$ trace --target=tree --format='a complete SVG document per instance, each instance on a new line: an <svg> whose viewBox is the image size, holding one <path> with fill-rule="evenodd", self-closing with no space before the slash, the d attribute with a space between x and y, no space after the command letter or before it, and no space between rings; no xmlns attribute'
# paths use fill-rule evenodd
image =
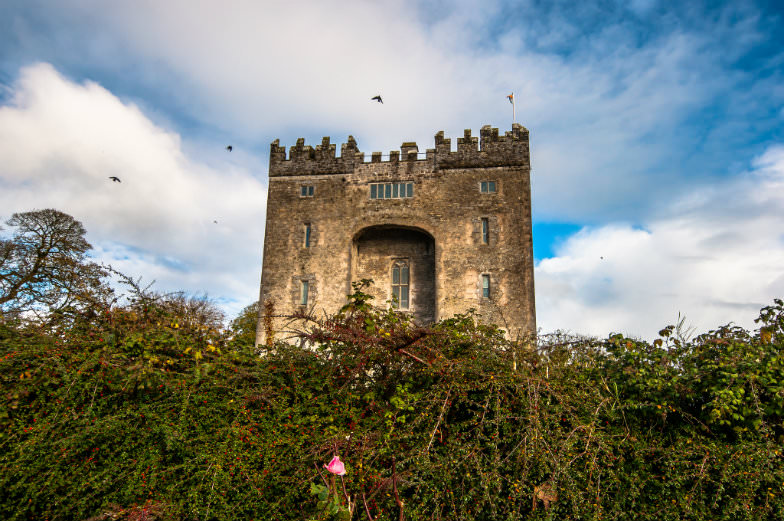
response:
<svg viewBox="0 0 784 521"><path fill-rule="evenodd" d="M253 348L255 343L259 311L259 300L245 307L235 319L230 322L229 329L232 336L231 345L236 348L240 349Z"/></svg>
<svg viewBox="0 0 784 521"><path fill-rule="evenodd" d="M71 216L55 209L45 209L13 214L6 224L16 229L11 238L0 238L0 311L5 315L29 311L55 311L77 303L107 289L100 280L108 274L101 266L88 260L87 252L92 248L85 238L86 231L82 224Z"/></svg>

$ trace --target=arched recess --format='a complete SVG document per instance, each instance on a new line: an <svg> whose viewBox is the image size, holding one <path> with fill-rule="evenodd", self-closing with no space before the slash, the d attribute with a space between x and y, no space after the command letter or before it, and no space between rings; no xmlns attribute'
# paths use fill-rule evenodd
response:
<svg viewBox="0 0 784 521"><path fill-rule="evenodd" d="M373 279L373 285L365 291L374 296L376 305L383 305L394 298L404 311L410 312L417 323L426 324L435 321L436 308L435 240L428 232L417 228L394 225L379 225L364 228L355 235L352 241L351 263L349 277L351 281L358 281L362 279Z"/></svg>

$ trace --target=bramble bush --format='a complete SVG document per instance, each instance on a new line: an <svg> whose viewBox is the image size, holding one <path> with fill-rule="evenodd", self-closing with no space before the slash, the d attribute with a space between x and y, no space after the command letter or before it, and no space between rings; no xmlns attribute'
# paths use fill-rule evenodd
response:
<svg viewBox="0 0 784 521"><path fill-rule="evenodd" d="M779 354L784 343L784 305L780 299L762 310L756 333L729 326L687 340L670 325L653 344L617 335L601 340L556 335L510 343L496 327L479 324L473 311L424 328L414 325L405 314L373 307L359 283L345 308L333 318L300 317L299 346L281 342L255 352L240 320L226 331L209 303L180 296L149 295L137 287L128 303L96 305L93 309L61 310L47 323L0 321L0 518L14 520L396 519L612 519L759 519L784 519L784 362ZM336 477L323 467L336 455L345 463L345 476Z"/></svg>

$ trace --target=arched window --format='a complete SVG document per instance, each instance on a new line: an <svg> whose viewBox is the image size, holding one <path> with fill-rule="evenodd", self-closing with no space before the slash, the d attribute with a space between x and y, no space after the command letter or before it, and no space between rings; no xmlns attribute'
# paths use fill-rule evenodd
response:
<svg viewBox="0 0 784 521"><path fill-rule="evenodd" d="M409 309L409 287L410 283L409 270L409 262L406 260L397 260L393 263L392 270L392 296L398 308L403 309Z"/></svg>

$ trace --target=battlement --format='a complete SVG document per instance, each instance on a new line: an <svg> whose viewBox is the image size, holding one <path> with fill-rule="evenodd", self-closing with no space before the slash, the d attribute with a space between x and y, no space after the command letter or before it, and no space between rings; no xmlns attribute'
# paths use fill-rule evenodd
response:
<svg viewBox="0 0 784 521"><path fill-rule="evenodd" d="M434 169L479 168L498 166L530 166L529 145L529 131L521 125L513 124L512 129L499 136L499 130L488 125L483 126L480 131L480 137L473 137L470 129L465 129L463 137L457 138L457 151L451 151L451 138L444 138L444 131L439 131L435 136L435 148L427 150L422 158L416 142L404 142L398 151L390 151L385 162L382 152L372 152L369 163L430 162ZM353 136L349 136L347 142L341 145L341 157L336 157L336 145L330 143L330 137L323 137L321 144L314 147L304 144L304 138L298 138L295 146L291 147L287 158L285 147L280 146L278 138L272 142L270 152L269 177L329 174L349 174L353 172L356 165L366 163L365 154L360 151Z"/></svg>

